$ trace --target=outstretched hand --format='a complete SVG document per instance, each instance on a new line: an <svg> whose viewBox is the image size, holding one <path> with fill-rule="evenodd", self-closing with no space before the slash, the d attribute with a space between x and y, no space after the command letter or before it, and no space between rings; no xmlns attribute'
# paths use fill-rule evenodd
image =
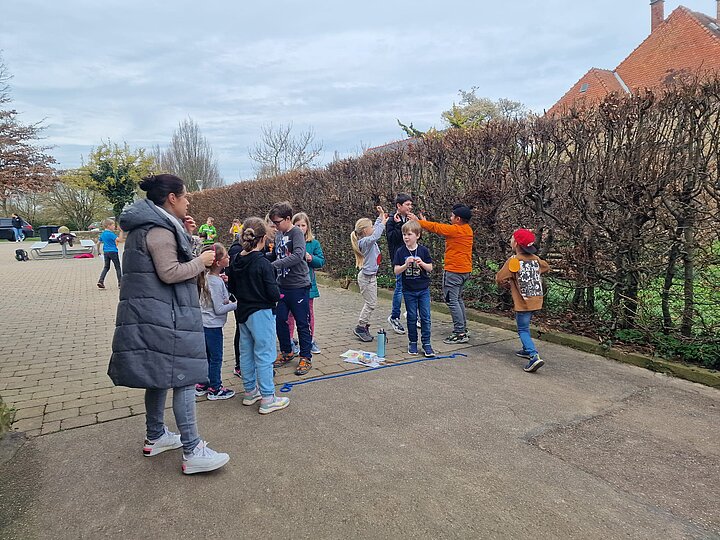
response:
<svg viewBox="0 0 720 540"><path fill-rule="evenodd" d="M385 212L384 208L383 207L378 205L377 207L376 205L376 209L380 218L382 219L382 223L385 224L389 218L389 214Z"/></svg>

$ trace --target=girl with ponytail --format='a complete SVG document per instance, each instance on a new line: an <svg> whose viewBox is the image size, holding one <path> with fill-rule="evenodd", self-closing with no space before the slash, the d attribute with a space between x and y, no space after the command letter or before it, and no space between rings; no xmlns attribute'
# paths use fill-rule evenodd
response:
<svg viewBox="0 0 720 540"><path fill-rule="evenodd" d="M244 388L243 405L250 406L260 401L259 414L267 414L285 408L289 405L289 399L285 397L276 397L273 370L273 365L276 355L276 330L274 311L280 296L272 265L264 255L267 230L264 220L252 216L244 221L241 236L241 244L243 249L235 258L227 273L229 290L235 295L238 305L236 316L240 338L240 367Z"/></svg>

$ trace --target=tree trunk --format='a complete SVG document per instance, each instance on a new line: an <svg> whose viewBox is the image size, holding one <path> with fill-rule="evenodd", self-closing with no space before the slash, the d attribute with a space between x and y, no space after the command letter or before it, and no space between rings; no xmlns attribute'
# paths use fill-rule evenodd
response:
<svg viewBox="0 0 720 540"><path fill-rule="evenodd" d="M672 244L668 257L665 273L663 288L661 292L661 300L663 323L663 333L668 335L673 326L669 302L672 285L676 266L676 262L679 254L679 249L677 241Z"/></svg>

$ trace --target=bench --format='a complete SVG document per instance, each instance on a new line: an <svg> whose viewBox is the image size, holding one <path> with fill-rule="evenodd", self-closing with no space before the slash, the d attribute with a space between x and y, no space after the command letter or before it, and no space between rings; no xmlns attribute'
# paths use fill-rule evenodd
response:
<svg viewBox="0 0 720 540"><path fill-rule="evenodd" d="M67 243L62 244L45 242L35 242L30 248L31 255L34 259L47 258L72 258L74 255L86 253L95 254L96 244L91 240L80 240L78 244L77 240L71 248Z"/></svg>

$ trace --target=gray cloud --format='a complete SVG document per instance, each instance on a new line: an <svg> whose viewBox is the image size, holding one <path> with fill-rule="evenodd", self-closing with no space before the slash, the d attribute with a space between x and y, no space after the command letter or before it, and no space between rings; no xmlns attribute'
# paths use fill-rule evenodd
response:
<svg viewBox="0 0 720 540"><path fill-rule="evenodd" d="M92 147L107 139L147 147L167 144L178 123L189 116L196 120L218 156L222 173L228 182L253 174L247 150L258 138L262 124L292 122L298 130L312 126L325 147L324 159L355 154L364 147L378 145L403 137L395 118L422 128L441 126L440 113L456 100L458 90L478 86L480 96L515 98L538 112L551 106L590 67L613 68L649 34L648 0L592 2L520 0L506 3L414 1L347 3L324 1L301 3L286 1L248 5L220 0L201 3L184 0L164 5L133 0L65 0L61 2L6 0L0 22L0 48L12 73L15 104L27 122L45 119L47 140L63 168L77 166ZM714 0L686 0L682 5L713 15ZM667 1L666 15L679 4Z"/></svg>

